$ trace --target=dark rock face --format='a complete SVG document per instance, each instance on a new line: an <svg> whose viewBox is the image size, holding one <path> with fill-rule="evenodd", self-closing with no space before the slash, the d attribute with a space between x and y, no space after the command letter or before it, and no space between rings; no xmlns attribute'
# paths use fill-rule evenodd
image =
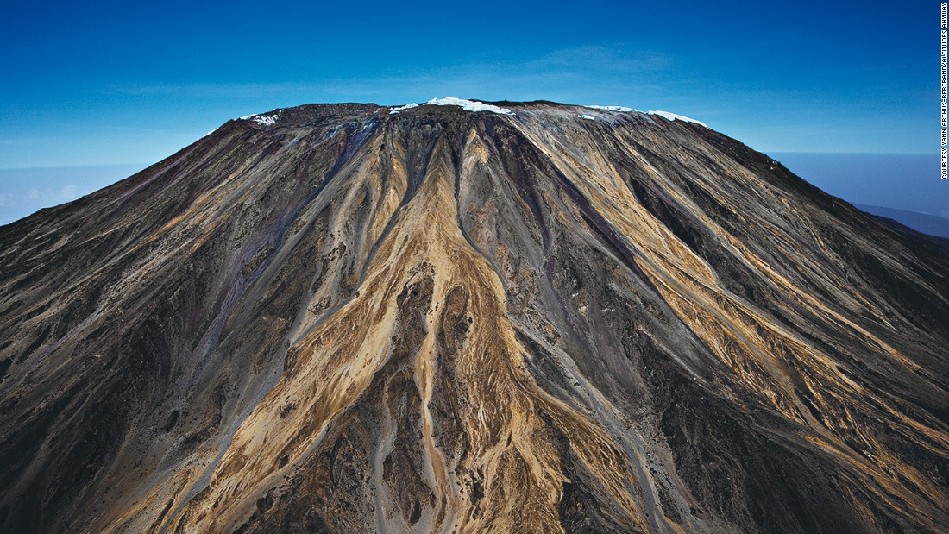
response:
<svg viewBox="0 0 949 534"><path fill-rule="evenodd" d="M872 218L802 182L777 162L701 125L643 114L537 103L511 104L512 116L427 105L398 112L370 105L303 106L227 124L183 151L107 189L0 229L0 531L314 532L318 531L823 532L936 531L949 524L947 354L949 343L949 246Z"/></svg>

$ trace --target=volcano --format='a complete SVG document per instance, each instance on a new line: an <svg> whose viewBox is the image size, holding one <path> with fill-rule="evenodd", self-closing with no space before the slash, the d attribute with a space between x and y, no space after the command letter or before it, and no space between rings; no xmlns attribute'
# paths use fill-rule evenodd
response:
<svg viewBox="0 0 949 534"><path fill-rule="evenodd" d="M441 99L419 106L308 105L232 120L178 153L97 193L0 228L0 530L8 532L866 532L937 531L949 524L949 372L949 243L870 216L804 182L775 160L684 116L620 108Z"/></svg>

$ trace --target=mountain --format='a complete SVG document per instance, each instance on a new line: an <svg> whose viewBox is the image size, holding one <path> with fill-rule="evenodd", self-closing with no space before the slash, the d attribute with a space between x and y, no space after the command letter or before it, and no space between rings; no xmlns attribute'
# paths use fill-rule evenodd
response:
<svg viewBox="0 0 949 534"><path fill-rule="evenodd" d="M934 236L949 238L949 219L907 210L896 209L885 207L861 204L855 204L855 206L864 211L877 216L891 219L917 231Z"/></svg>
<svg viewBox="0 0 949 534"><path fill-rule="evenodd" d="M540 531L595 532L857 532L938 531L949 523L947 353L949 342L949 246L877 219L805 183L774 160L694 121L670 114L560 105L546 102L481 104L457 99L395 109L371 105L309 105L233 120L171 157L104 190L0 228L0 530L11 532Z"/></svg>

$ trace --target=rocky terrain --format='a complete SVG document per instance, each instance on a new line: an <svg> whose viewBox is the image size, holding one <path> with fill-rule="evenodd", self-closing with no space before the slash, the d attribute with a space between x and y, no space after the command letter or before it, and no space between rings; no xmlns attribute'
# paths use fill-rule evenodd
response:
<svg viewBox="0 0 949 534"><path fill-rule="evenodd" d="M233 120L176 154L109 188L0 228L0 527L3 532L900 532L937 532L949 525L949 372L949 244L875 219L799 180L780 163L696 122L675 115L535 102L474 106L443 102L395 109L370 105L309 105Z"/></svg>

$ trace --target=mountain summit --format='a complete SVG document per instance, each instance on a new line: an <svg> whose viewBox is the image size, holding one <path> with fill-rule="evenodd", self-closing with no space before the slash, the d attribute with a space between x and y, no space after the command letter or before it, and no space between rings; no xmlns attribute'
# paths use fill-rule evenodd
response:
<svg viewBox="0 0 949 534"><path fill-rule="evenodd" d="M232 120L180 152L103 191L0 228L0 531L209 532L334 531L845 532L935 531L949 523L947 353L949 345L949 246L871 217L797 179L782 164L686 117L618 108L441 99L418 106L308 105Z"/></svg>

